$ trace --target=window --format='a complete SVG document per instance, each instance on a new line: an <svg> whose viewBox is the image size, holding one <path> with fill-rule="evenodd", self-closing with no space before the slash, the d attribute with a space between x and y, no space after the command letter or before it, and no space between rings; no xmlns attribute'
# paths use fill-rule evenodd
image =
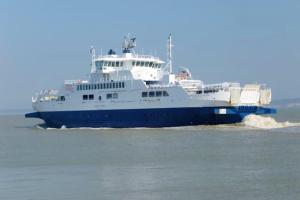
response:
<svg viewBox="0 0 300 200"><path fill-rule="evenodd" d="M88 100L88 95L83 95L83 100Z"/></svg>
<svg viewBox="0 0 300 200"><path fill-rule="evenodd" d="M150 91L152 92L149 92L149 97L154 97L155 96L155 92L154 91Z"/></svg>
<svg viewBox="0 0 300 200"><path fill-rule="evenodd" d="M141 66L143 67L144 66L144 62L141 62Z"/></svg>
<svg viewBox="0 0 300 200"><path fill-rule="evenodd" d="M116 83L111 83L113 84L113 88L116 88Z"/></svg>
<svg viewBox="0 0 300 200"><path fill-rule="evenodd" d="M106 98L108 99L112 99L112 94L106 94Z"/></svg>
<svg viewBox="0 0 300 200"><path fill-rule="evenodd" d="M123 66L123 62L124 61L120 62L120 66Z"/></svg>
<svg viewBox="0 0 300 200"><path fill-rule="evenodd" d="M166 92L168 91L163 91L163 96L168 96L170 95Z"/></svg>
<svg viewBox="0 0 300 200"><path fill-rule="evenodd" d="M107 66L108 64L108 62L106 60L104 63L104 66Z"/></svg>
<svg viewBox="0 0 300 200"><path fill-rule="evenodd" d="M147 97L148 95L148 93L146 92L142 92L142 97Z"/></svg>
<svg viewBox="0 0 300 200"><path fill-rule="evenodd" d="M132 66L135 66L135 61L133 61L132 64Z"/></svg>
<svg viewBox="0 0 300 200"><path fill-rule="evenodd" d="M65 96L60 96L55 100L60 101L65 101Z"/></svg>
<svg viewBox="0 0 300 200"><path fill-rule="evenodd" d="M125 88L125 84L126 83L122 82L122 88Z"/></svg>
<svg viewBox="0 0 300 200"><path fill-rule="evenodd" d="M145 65L147 67L149 67L149 62L146 62Z"/></svg>
<svg viewBox="0 0 300 200"><path fill-rule="evenodd" d="M139 66L140 66L140 61L137 61L136 65Z"/></svg>
<svg viewBox="0 0 300 200"><path fill-rule="evenodd" d="M95 64L97 69L99 70L100 69L101 70L103 65L103 61L96 61Z"/></svg>
<svg viewBox="0 0 300 200"><path fill-rule="evenodd" d="M113 93L113 99L117 99L118 97L118 93Z"/></svg>
<svg viewBox="0 0 300 200"><path fill-rule="evenodd" d="M162 96L162 91L156 91L156 96L158 97Z"/></svg>
<svg viewBox="0 0 300 200"><path fill-rule="evenodd" d="M94 95L92 94L91 94L88 96L89 100L93 100L94 99Z"/></svg>
<svg viewBox="0 0 300 200"><path fill-rule="evenodd" d="M101 96L100 97L99 95L98 100L101 101Z"/></svg>
<svg viewBox="0 0 300 200"><path fill-rule="evenodd" d="M149 67L153 67L153 62L150 62Z"/></svg>
<svg viewBox="0 0 300 200"><path fill-rule="evenodd" d="M119 82L115 83L116 88L119 88L119 83L117 83Z"/></svg>
<svg viewBox="0 0 300 200"><path fill-rule="evenodd" d="M111 63L113 62L109 61L108 64L109 68L112 64Z"/></svg>
<svg viewBox="0 0 300 200"><path fill-rule="evenodd" d="M115 67L115 62L112 62L112 67Z"/></svg>
<svg viewBox="0 0 300 200"><path fill-rule="evenodd" d="M116 62L116 67L119 67L119 61Z"/></svg>

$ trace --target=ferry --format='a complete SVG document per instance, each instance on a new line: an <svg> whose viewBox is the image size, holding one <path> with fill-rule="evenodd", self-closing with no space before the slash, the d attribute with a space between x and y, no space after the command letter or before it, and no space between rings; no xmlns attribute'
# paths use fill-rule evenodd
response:
<svg viewBox="0 0 300 200"><path fill-rule="evenodd" d="M276 113L275 109L268 107L271 101L271 89L262 84L250 84L242 85L237 82L227 82L212 84L206 84L202 81L193 79L190 70L186 68L179 68L177 73L173 73L172 38L170 33L167 43L167 61L165 62L158 57L150 55L141 55L135 52L136 38L125 37L122 46L122 53L118 56L115 51L110 49L107 55L96 55L95 49L91 47L91 70L86 80L66 80L60 89L52 89L42 90L32 97L32 105L35 112L25 114L25 118L41 118L47 126L56 128L65 127L69 128L82 127L103 127L120 128L143 127L169 127L199 125L207 125L228 124L241 122L246 115L253 114L269 114Z"/></svg>

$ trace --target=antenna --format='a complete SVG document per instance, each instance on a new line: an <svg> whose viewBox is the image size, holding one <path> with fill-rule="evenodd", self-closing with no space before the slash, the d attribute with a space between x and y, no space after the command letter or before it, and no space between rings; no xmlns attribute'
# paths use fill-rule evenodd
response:
<svg viewBox="0 0 300 200"><path fill-rule="evenodd" d="M168 39L167 49L168 51L168 59L169 69L169 73L171 74L173 70L172 67L172 46L173 48L172 41L172 36L170 32Z"/></svg>
<svg viewBox="0 0 300 200"><path fill-rule="evenodd" d="M124 39L122 46L123 48L123 53L130 53L130 49L134 49L132 48L136 47L136 41L135 43L136 38L129 38L129 34L128 36L125 36Z"/></svg>

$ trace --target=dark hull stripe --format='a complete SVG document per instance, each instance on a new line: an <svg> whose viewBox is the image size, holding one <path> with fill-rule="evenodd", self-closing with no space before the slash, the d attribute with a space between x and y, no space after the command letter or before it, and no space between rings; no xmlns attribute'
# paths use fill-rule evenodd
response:
<svg viewBox="0 0 300 200"><path fill-rule="evenodd" d="M176 126L199 125L206 125L225 124L241 122L246 115L251 114L271 114L276 112L275 109L252 106L245 106L243 107L218 107L174 108L139 109L115 110L100 110L78 111L64 111L42 112L38 112L26 114L25 117L29 118L31 117L43 119L48 127L58 127L65 126L69 128L78 127L112 127L117 128L140 127L171 127Z"/></svg>

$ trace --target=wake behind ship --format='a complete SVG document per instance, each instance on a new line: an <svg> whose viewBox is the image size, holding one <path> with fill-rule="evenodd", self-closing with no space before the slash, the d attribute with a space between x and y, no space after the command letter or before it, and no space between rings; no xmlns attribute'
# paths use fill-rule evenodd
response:
<svg viewBox="0 0 300 200"><path fill-rule="evenodd" d="M36 112L26 114L25 118L39 118L45 121L47 126L59 128L63 126L70 128L77 127L111 127L116 128L139 127L166 127L196 125L206 125L225 124L241 122L246 115L253 114L267 114L276 113L275 109L266 107L271 101L271 90L260 84L249 84L242 86L238 83L232 82L213 84L205 84L200 80L194 80L188 68L181 68L177 74L173 74L172 63L172 39L170 34L168 41L168 59L167 63L156 57L148 55L139 55L132 50L136 45L135 38L124 37L122 55L117 55L113 50L109 50L108 55L96 56L95 49L91 49L92 68L88 80L66 80L59 90L52 89L39 91L32 99L33 108Z"/></svg>

